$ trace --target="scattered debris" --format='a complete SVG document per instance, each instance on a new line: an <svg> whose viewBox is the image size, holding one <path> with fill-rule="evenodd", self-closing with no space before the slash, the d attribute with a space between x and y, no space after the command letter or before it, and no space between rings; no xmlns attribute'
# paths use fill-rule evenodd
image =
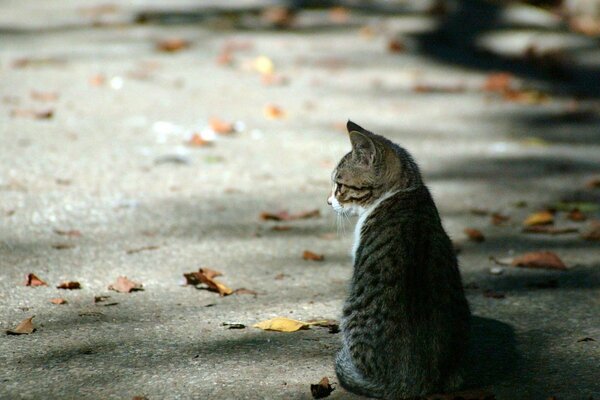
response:
<svg viewBox="0 0 600 400"><path fill-rule="evenodd" d="M268 119L281 119L285 117L286 115L285 111L281 108L280 107L275 105L269 104L270 105L266 105L263 109L263 112L264 116Z"/></svg>
<svg viewBox="0 0 600 400"><path fill-rule="evenodd" d="M510 220L510 217L499 213L493 213L491 216L491 222L492 224L497 226L502 225Z"/></svg>
<svg viewBox="0 0 600 400"><path fill-rule="evenodd" d="M146 245L148 246L144 246L137 248L130 249L126 250L126 254L133 254L145 251L154 250L158 249L161 247L157 245Z"/></svg>
<svg viewBox="0 0 600 400"><path fill-rule="evenodd" d="M514 258L498 259L492 256L490 260L500 265L506 266L508 265L525 268L542 269L549 269L566 270L567 268L563 262L555 253L548 251L539 251L526 253Z"/></svg>
<svg viewBox="0 0 600 400"><path fill-rule="evenodd" d="M32 319L36 316L32 316L30 317L25 319L18 324L14 329L10 329L5 332L9 335L16 335L29 334L33 333L36 329L33 324Z"/></svg>
<svg viewBox="0 0 600 400"><path fill-rule="evenodd" d="M244 288L238 288L233 291L233 294L242 294L253 295L255 298L258 294L256 291Z"/></svg>
<svg viewBox="0 0 600 400"><path fill-rule="evenodd" d="M485 241L485 238L481 231L478 230L473 228L465 228L464 231L467 236L468 236L469 240L476 242L481 242Z"/></svg>
<svg viewBox="0 0 600 400"><path fill-rule="evenodd" d="M75 245L71 243L56 243L58 244L53 244L52 246L54 249L61 250L71 249L75 247Z"/></svg>
<svg viewBox="0 0 600 400"><path fill-rule="evenodd" d="M305 211L294 214L290 214L286 211L280 211L275 213L263 212L259 215L262 220L289 221L303 219L316 218L320 217L320 211L316 209L314 210Z"/></svg>
<svg viewBox="0 0 600 400"><path fill-rule="evenodd" d="M142 284L130 280L124 276L119 276L116 281L116 282L108 286L108 289L122 293L129 293L135 291L139 291L144 290Z"/></svg>
<svg viewBox="0 0 600 400"><path fill-rule="evenodd" d="M205 139L198 133L193 133L191 137L186 141L186 145L190 146L191 147L204 147L208 146L212 144L211 142Z"/></svg>
<svg viewBox="0 0 600 400"><path fill-rule="evenodd" d="M302 257L304 260L313 261L323 261L324 259L324 255L320 254L317 254L311 251L307 250L305 250L302 255Z"/></svg>
<svg viewBox="0 0 600 400"><path fill-rule="evenodd" d="M327 328L329 333L333 334L338 333L340 332L339 323L340 322L336 320L327 319L323 320L311 320L307 321L308 324L319 327Z"/></svg>
<svg viewBox="0 0 600 400"><path fill-rule="evenodd" d="M585 337L576 341L579 342L587 342L594 341L596 340L590 337Z"/></svg>
<svg viewBox="0 0 600 400"><path fill-rule="evenodd" d="M314 399L319 399L327 397L336 389L330 384L328 377L324 377L316 384L311 384L310 390L312 395Z"/></svg>
<svg viewBox="0 0 600 400"><path fill-rule="evenodd" d="M49 109L44 110L22 109L13 109L11 112L11 116L16 117L36 119L51 119L54 115L54 111Z"/></svg>
<svg viewBox="0 0 600 400"><path fill-rule="evenodd" d="M110 298L110 296L106 295L102 295L100 296L96 296L94 297L94 301L95 305L97 303L103 302Z"/></svg>
<svg viewBox="0 0 600 400"><path fill-rule="evenodd" d="M581 237L586 240L593 241L600 241L600 220L596 220L592 221L589 227L586 231L582 233Z"/></svg>
<svg viewBox="0 0 600 400"><path fill-rule="evenodd" d="M25 286L37 287L38 286L48 286L46 282L37 277L34 273L30 273L26 275L26 279Z"/></svg>
<svg viewBox="0 0 600 400"><path fill-rule="evenodd" d="M65 281L57 286L58 289L71 290L81 289L81 285L79 282L73 281Z"/></svg>
<svg viewBox="0 0 600 400"><path fill-rule="evenodd" d="M184 39L180 38L171 38L165 39L160 41L156 43L157 50L164 52L172 53L180 51L186 49L190 47L190 42Z"/></svg>
<svg viewBox="0 0 600 400"><path fill-rule="evenodd" d="M292 227L288 225L276 225L272 227L271 230L276 231L288 231L292 229Z"/></svg>
<svg viewBox="0 0 600 400"><path fill-rule="evenodd" d="M282 280L287 277L289 276L289 275L282 273L277 274L274 278L276 280Z"/></svg>
<svg viewBox="0 0 600 400"><path fill-rule="evenodd" d="M562 228L545 225L540 225L538 226L528 226L522 229L524 233L529 233L544 234L557 235L564 234L575 233L579 231L579 229L574 227L564 227Z"/></svg>
<svg viewBox="0 0 600 400"><path fill-rule="evenodd" d="M246 327L246 325L238 323L227 323L223 322L221 326L225 326L229 327L226 329L245 329Z"/></svg>
<svg viewBox="0 0 600 400"><path fill-rule="evenodd" d="M406 51L406 45L401 40L397 39L390 39L387 44L387 50L391 53L401 53L405 51Z"/></svg>
<svg viewBox="0 0 600 400"><path fill-rule="evenodd" d="M588 217L578 209L576 208L572 210L567 214L567 218L572 221L579 222L585 221Z"/></svg>
<svg viewBox="0 0 600 400"><path fill-rule="evenodd" d="M305 329L309 329L310 324L308 323L283 317L276 317L271 319L263 321L252 326L264 330L282 332L293 332Z"/></svg>
<svg viewBox="0 0 600 400"><path fill-rule="evenodd" d="M200 284L204 284L209 288L207 289L214 292L218 292L220 296L226 296L232 294L233 290L225 285L214 280L214 277L223 275L218 271L207 268L200 268L198 272L185 273L183 274L186 280L187 284L196 286Z"/></svg>
<svg viewBox="0 0 600 400"><path fill-rule="evenodd" d="M545 210L543 211L534 213L527 217L523 223L523 225L528 226L533 226L553 224L554 222L554 214L549 211Z"/></svg>
<svg viewBox="0 0 600 400"><path fill-rule="evenodd" d="M66 300L62 298L53 298L49 300L52 303L58 305L67 304L67 300Z"/></svg>
<svg viewBox="0 0 600 400"><path fill-rule="evenodd" d="M81 237L81 232L78 230L68 230L54 229L53 232L58 235L70 237L70 238Z"/></svg>
<svg viewBox="0 0 600 400"><path fill-rule="evenodd" d="M209 125L212 130L216 133L219 134L223 134L223 135L232 133L235 131L234 126L234 124L222 120L214 117L209 119Z"/></svg>
<svg viewBox="0 0 600 400"><path fill-rule="evenodd" d="M30 93L30 97L34 100L44 102L50 102L58 100L59 95L55 92L45 92L33 90Z"/></svg>

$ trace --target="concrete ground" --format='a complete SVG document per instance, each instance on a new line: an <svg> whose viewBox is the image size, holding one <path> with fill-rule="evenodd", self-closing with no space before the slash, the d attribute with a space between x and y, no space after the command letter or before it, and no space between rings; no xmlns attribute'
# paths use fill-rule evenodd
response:
<svg viewBox="0 0 600 400"><path fill-rule="evenodd" d="M348 118L403 145L415 156L435 197L445 226L458 248L463 277L475 319L468 385L487 389L499 399L600 399L600 246L573 233L563 235L523 234L522 221L530 214L561 201L577 201L589 220L574 223L560 210L555 217L557 227L575 227L582 233L599 214L600 191L585 184L600 173L600 103L595 83L600 75L597 40L569 32L548 14L525 7L506 11L505 27L490 25L471 42L487 49L476 54L459 35L441 37L434 17L420 10L377 13L318 10L301 12L290 30L269 30L258 17L237 11L266 4L253 1L228 2L227 14L217 7L221 2L145 1L124 5L98 2L3 0L0 27L0 324L5 331L33 314L36 331L30 335L0 336L0 399L130 399L137 395L153 399L311 399L310 385L327 375L334 383L333 356L339 346L339 335L318 327L293 333L265 332L251 325L277 315L301 320L338 319L351 269L349 254L353 221L339 228L326 202L331 168L350 147L342 126ZM569 266L567 272L506 267L492 274L490 256L501 258L539 250L553 250ZM223 272L220 283L257 292L219 297L216 293L181 285L182 274L206 266ZM562 50L569 58L560 81L541 66L510 58L532 46ZM532 90L517 98L482 90L491 71L510 71L516 86ZM297 212L319 209L318 218L279 223L260 219L261 212ZM123 294L106 289L121 274L144 284L144 291ZM184 38L191 46L172 53L158 51L155 43L168 38ZM212 116L236 123L237 133L216 135L208 127ZM498 227L472 209L505 214L511 219ZM463 231L467 227L479 229L486 237L483 243L470 242ZM25 287L24 278L33 272L50 286ZM304 249L325 255L323 263L302 260ZM212 142L208 147L186 145L194 133ZM66 280L81 282L81 290L62 290L54 287ZM285 115L272 119L263 110L270 104L281 108ZM358 398L337 387L330 399ZM406 47L401 51L388 51L392 37ZM69 301L62 306L48 302L56 296ZM245 324L245 329L229 329L224 323ZM80 234L60 235L56 231L78 230ZM94 296L111 296L104 302L94 303ZM269 83L260 76L273 68Z"/></svg>

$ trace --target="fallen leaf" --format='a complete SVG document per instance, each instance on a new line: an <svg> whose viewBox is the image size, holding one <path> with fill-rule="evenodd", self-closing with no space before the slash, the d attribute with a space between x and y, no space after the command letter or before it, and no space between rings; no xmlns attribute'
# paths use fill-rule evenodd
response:
<svg viewBox="0 0 600 400"><path fill-rule="evenodd" d="M336 389L330 385L328 377L323 377L318 384L311 384L310 390L312 395L314 399L319 399L327 397Z"/></svg>
<svg viewBox="0 0 600 400"><path fill-rule="evenodd" d="M483 296L488 298L501 299L505 298L506 297L505 293L492 290L486 290L483 292Z"/></svg>
<svg viewBox="0 0 600 400"><path fill-rule="evenodd" d="M484 91L493 92L504 92L510 89L512 85L514 80L514 76L509 73L500 72L502 73L493 73L488 76L485 81L482 87Z"/></svg>
<svg viewBox="0 0 600 400"><path fill-rule="evenodd" d="M289 83L289 79L285 76L277 74L263 74L261 77L261 82L263 85L270 86L281 86L286 85Z"/></svg>
<svg viewBox="0 0 600 400"><path fill-rule="evenodd" d="M54 111L49 109L45 110L21 109L14 109L10 112L12 117L19 117L37 119L49 119L53 117Z"/></svg>
<svg viewBox="0 0 600 400"><path fill-rule="evenodd" d="M320 217L320 211L316 209L314 210L300 212L296 214L290 214L286 211L280 211L275 213L263 212L260 214L260 218L264 220L285 221L289 221L303 219L315 218Z"/></svg>
<svg viewBox="0 0 600 400"><path fill-rule="evenodd" d="M392 39L388 41L387 48L389 52L394 53L400 53L405 51L406 50L406 46L405 45L401 40L397 39Z"/></svg>
<svg viewBox="0 0 600 400"><path fill-rule="evenodd" d="M485 238L481 231L471 228L465 228L464 231L467 236L468 236L469 240L476 242L482 242L486 239Z"/></svg>
<svg viewBox="0 0 600 400"><path fill-rule="evenodd" d="M75 245L70 243L58 243L52 245L53 248L59 250L71 249L75 247Z"/></svg>
<svg viewBox="0 0 600 400"><path fill-rule="evenodd" d="M88 80L90 85L96 87L102 86L104 85L106 81L106 77L104 75L100 74L94 74Z"/></svg>
<svg viewBox="0 0 600 400"><path fill-rule="evenodd" d="M233 294L243 294L252 295L256 297L258 294L256 291L244 288L238 288L233 291Z"/></svg>
<svg viewBox="0 0 600 400"><path fill-rule="evenodd" d="M129 293L133 291L139 291L144 290L142 284L130 280L124 276L119 276L116 281L116 282L108 286L108 289L122 293Z"/></svg>
<svg viewBox="0 0 600 400"><path fill-rule="evenodd" d="M513 266L526 268L545 269L551 269L566 270L567 268L563 262L555 253L547 251L540 251L538 252L530 252L514 258L511 263Z"/></svg>
<svg viewBox="0 0 600 400"><path fill-rule="evenodd" d="M30 93L31 98L34 100L45 102L49 102L58 100L58 94L55 92L45 92L33 90Z"/></svg>
<svg viewBox="0 0 600 400"><path fill-rule="evenodd" d="M209 124L211 128L215 133L222 134L228 134L234 132L234 128L233 124L214 117L209 119Z"/></svg>
<svg viewBox="0 0 600 400"><path fill-rule="evenodd" d="M66 300L62 298L53 298L49 300L51 303L59 305L63 304L67 304L67 300Z"/></svg>
<svg viewBox="0 0 600 400"><path fill-rule="evenodd" d="M94 303L98 303L103 302L110 298L111 297L106 295L102 295L100 296L95 296L94 299Z"/></svg>
<svg viewBox="0 0 600 400"><path fill-rule="evenodd" d="M223 284L218 282L213 279L214 277L223 275L219 272L211 269L205 268L200 268L198 272L184 273L185 278L187 283L195 286L199 284L204 284L208 286L208 290L212 291L217 292L222 296L233 294L233 290Z"/></svg>
<svg viewBox="0 0 600 400"><path fill-rule="evenodd" d="M578 232L580 229L572 227L567 227L561 228L552 226L544 225L540 225L538 226L529 226L524 228L523 231L524 233L528 233L547 234L554 235L574 233Z"/></svg>
<svg viewBox="0 0 600 400"><path fill-rule="evenodd" d="M271 319L263 321L253 325L253 327L265 330L283 332L293 332L305 329L309 329L309 324L301 321L290 319L283 317L276 317Z"/></svg>
<svg viewBox="0 0 600 400"><path fill-rule="evenodd" d="M586 240L593 241L600 241L600 220L596 220L592 221L588 229L584 232L583 233L581 237Z"/></svg>
<svg viewBox="0 0 600 400"><path fill-rule="evenodd" d="M347 8L340 6L335 6L337 7L332 7L329 12L329 20L334 23L337 24L342 24L348 22L350 16L350 12Z"/></svg>
<svg viewBox="0 0 600 400"><path fill-rule="evenodd" d="M588 217L578 209L573 209L567 214L567 218L573 221L578 222L585 221Z"/></svg>
<svg viewBox="0 0 600 400"><path fill-rule="evenodd" d="M509 101L522 103L529 104L538 104L546 102L549 100L549 96L547 94L534 90L508 90L503 93L503 99Z"/></svg>
<svg viewBox="0 0 600 400"><path fill-rule="evenodd" d="M283 6L270 6L265 8L261 14L261 18L265 23L269 25L280 29L289 28L293 23L295 19L295 12L290 8Z"/></svg>
<svg viewBox="0 0 600 400"><path fill-rule="evenodd" d="M222 323L222 326L227 326L229 330L230 329L243 329L247 327L243 324L237 323L224 323L226 322Z"/></svg>
<svg viewBox="0 0 600 400"><path fill-rule="evenodd" d="M81 289L81 286L79 282L73 281L67 281L58 285L57 288L60 289L70 290Z"/></svg>
<svg viewBox="0 0 600 400"><path fill-rule="evenodd" d="M171 53L180 51L186 49L190 47L190 42L184 39L180 38L171 38L165 39L157 42L156 47L159 51L167 52Z"/></svg>
<svg viewBox="0 0 600 400"><path fill-rule="evenodd" d="M138 253L143 251L154 250L158 249L161 247L157 245L147 245L149 246L144 246L137 248L130 249L126 250L126 254L133 254Z"/></svg>
<svg viewBox="0 0 600 400"><path fill-rule="evenodd" d="M546 210L545 211L537 212L527 217L523 223L523 225L528 226L534 226L552 224L554 221L554 214Z"/></svg>
<svg viewBox="0 0 600 400"><path fill-rule="evenodd" d="M263 109L263 113L266 118L269 119L280 119L285 118L286 114L283 110L283 109L275 105L269 104L271 105L266 105Z"/></svg>
<svg viewBox="0 0 600 400"><path fill-rule="evenodd" d="M25 286L37 287L38 286L48 286L47 283L42 280L32 273L28 273L30 274L27 274L26 279Z"/></svg>
<svg viewBox="0 0 600 400"><path fill-rule="evenodd" d="M595 189L600 188L600 177L596 177L591 179L586 182L586 187L591 189Z"/></svg>
<svg viewBox="0 0 600 400"><path fill-rule="evenodd" d="M510 220L510 217L499 213L493 213L491 217L491 223L494 225L501 225Z"/></svg>
<svg viewBox="0 0 600 400"><path fill-rule="evenodd" d="M197 133L194 133L186 143L188 146L195 147L203 147L208 146L212 143L211 142L204 139L203 139L201 135Z"/></svg>
<svg viewBox="0 0 600 400"><path fill-rule="evenodd" d="M77 230L66 230L54 229L53 231L54 233L62 236L73 237L79 237L81 236L81 232Z"/></svg>
<svg viewBox="0 0 600 400"><path fill-rule="evenodd" d="M276 225L271 228L274 231L288 231L292 229L292 227L288 225Z"/></svg>
<svg viewBox="0 0 600 400"><path fill-rule="evenodd" d="M145 396L135 396L131 399L134 400L149 400L149 398Z"/></svg>
<svg viewBox="0 0 600 400"><path fill-rule="evenodd" d="M415 93L457 93L465 91L465 87L460 85L452 86L444 86L425 84L418 84L412 87Z"/></svg>
<svg viewBox="0 0 600 400"><path fill-rule="evenodd" d="M27 318L22 321L13 329L7 330L6 333L10 335L15 335L28 334L32 333L36 330L35 329L33 325L32 320L35 316L30 316L32 317Z"/></svg>
<svg viewBox="0 0 600 400"><path fill-rule="evenodd" d="M278 274L273 278L276 280L282 280L286 277L289 276L283 273L280 273Z"/></svg>
<svg viewBox="0 0 600 400"><path fill-rule="evenodd" d="M324 255L318 254L315 253L308 250L305 250L303 253L302 257L304 260L315 261L323 261L324 259Z"/></svg>

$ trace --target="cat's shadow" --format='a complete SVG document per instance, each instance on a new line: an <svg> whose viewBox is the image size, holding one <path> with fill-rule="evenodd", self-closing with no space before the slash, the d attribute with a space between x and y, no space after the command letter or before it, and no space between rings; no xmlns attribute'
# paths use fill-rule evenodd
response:
<svg viewBox="0 0 600 400"><path fill-rule="evenodd" d="M514 330L510 325L493 319L473 316L472 321L470 345L465 365L464 382L465 387L488 387L506 379L515 370L515 366L519 364L519 357L517 351Z"/></svg>

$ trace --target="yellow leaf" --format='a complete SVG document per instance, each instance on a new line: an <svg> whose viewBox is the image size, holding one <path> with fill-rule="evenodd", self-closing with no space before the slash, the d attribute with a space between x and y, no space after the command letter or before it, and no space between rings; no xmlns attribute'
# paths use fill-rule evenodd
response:
<svg viewBox="0 0 600 400"><path fill-rule="evenodd" d="M214 284L215 284L220 295L223 296L229 295L234 292L233 291L232 289L223 284L213 280Z"/></svg>
<svg viewBox="0 0 600 400"><path fill-rule="evenodd" d="M253 69L260 73L264 75L269 75L273 73L274 71L274 65L272 61L272 60L265 56L259 56L253 60L252 65Z"/></svg>
<svg viewBox="0 0 600 400"><path fill-rule="evenodd" d="M260 322L252 326L260 329L273 331L284 332L294 332L303 329L308 329L309 324L304 322L286 318L284 317L276 317L271 319Z"/></svg>
<svg viewBox="0 0 600 400"><path fill-rule="evenodd" d="M551 212L547 211L542 211L530 215L523 223L526 226L545 225L554 223L554 216Z"/></svg>

